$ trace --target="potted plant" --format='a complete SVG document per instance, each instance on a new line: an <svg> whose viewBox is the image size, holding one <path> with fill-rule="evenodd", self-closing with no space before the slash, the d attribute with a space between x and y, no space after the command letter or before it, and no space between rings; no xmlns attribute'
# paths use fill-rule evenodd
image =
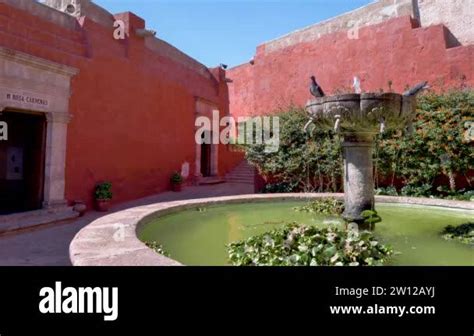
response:
<svg viewBox="0 0 474 336"><path fill-rule="evenodd" d="M178 192L182 191L182 185L184 180L182 176L179 172L174 172L172 176L171 177L171 181L172 189L174 192Z"/></svg>
<svg viewBox="0 0 474 336"><path fill-rule="evenodd" d="M95 191L95 200L96 208L98 211L105 212L109 210L110 206L110 202L112 198L113 195L111 191L112 185L110 182L102 182L97 185Z"/></svg>

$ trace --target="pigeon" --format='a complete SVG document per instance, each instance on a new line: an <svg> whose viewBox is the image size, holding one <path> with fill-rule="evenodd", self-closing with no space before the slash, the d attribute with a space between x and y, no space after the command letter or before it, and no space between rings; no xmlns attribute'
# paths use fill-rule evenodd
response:
<svg viewBox="0 0 474 336"><path fill-rule="evenodd" d="M386 126L385 122L385 118L382 117L380 121L380 132L381 134L385 133Z"/></svg>
<svg viewBox="0 0 474 336"><path fill-rule="evenodd" d="M353 85L354 91L356 94L360 94L362 92L361 88L361 84L360 80L357 76L353 78L355 79L354 80Z"/></svg>
<svg viewBox="0 0 474 336"><path fill-rule="evenodd" d="M324 97L325 95L322 89L318 84L316 81L316 78L313 76L311 76L311 84L310 91L311 93L314 97L319 98Z"/></svg>
<svg viewBox="0 0 474 336"><path fill-rule="evenodd" d="M334 128L334 132L338 133L340 130L341 119L341 115L337 115L335 116L336 120Z"/></svg>
<svg viewBox="0 0 474 336"><path fill-rule="evenodd" d="M415 96L423 90L429 88L428 82L426 81L424 81L411 88L405 92L404 92L403 96Z"/></svg>

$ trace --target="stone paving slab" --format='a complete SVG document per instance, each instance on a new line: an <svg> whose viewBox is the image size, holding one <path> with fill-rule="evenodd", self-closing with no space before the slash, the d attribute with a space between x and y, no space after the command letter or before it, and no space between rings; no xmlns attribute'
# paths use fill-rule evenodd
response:
<svg viewBox="0 0 474 336"><path fill-rule="evenodd" d="M71 262L69 258L69 247L70 243L76 234L84 227L95 220L103 216L104 213L90 211L83 217L68 221L56 223L52 225L47 225L22 231L0 235L0 266L70 266ZM105 214L108 215L115 211L119 211L125 209L138 206L182 199L189 199L241 194L248 194L253 192L253 186L237 184L227 183L209 186L187 187L181 193L167 192L113 206L110 213ZM119 264L122 260L118 257L108 262ZM154 257L154 252L150 250ZM139 265L138 260L135 265Z"/></svg>
<svg viewBox="0 0 474 336"><path fill-rule="evenodd" d="M0 216L0 234L13 231L20 230L55 222L59 222L72 219L79 217L79 213L75 212L72 207L63 206L65 207L61 207L48 209L44 209Z"/></svg>

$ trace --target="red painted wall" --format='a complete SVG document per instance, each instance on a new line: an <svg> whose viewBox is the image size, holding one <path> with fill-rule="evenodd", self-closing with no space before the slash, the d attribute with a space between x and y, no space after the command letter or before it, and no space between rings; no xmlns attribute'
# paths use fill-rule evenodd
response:
<svg viewBox="0 0 474 336"><path fill-rule="evenodd" d="M169 189L169 177L174 170L180 170L183 162L190 162L191 176L194 175L195 149L194 130L196 97L201 97L218 105L222 114L228 113L228 96L224 73L209 71L184 55L179 55L179 60L166 57L168 52L173 51L163 44L163 52L155 52L146 47L143 39L133 36L124 41L113 40L113 27L105 27L86 18L79 21L76 30L66 29L0 2L0 45L46 59L78 68L80 73L73 78L70 113L74 116L68 128L66 172L66 196L69 201L84 200L91 204L94 186L98 181L107 180L113 182L114 202L122 202ZM221 162L219 174L223 175L242 158L229 152L225 146L220 146ZM144 21L129 12L116 16L126 21L127 27L144 28Z"/></svg>
<svg viewBox="0 0 474 336"><path fill-rule="evenodd" d="M259 46L252 66L250 63L228 70L228 76L234 82L229 85L231 113L236 116L260 115L274 112L291 104L304 105L311 97L309 93L309 77L314 74L320 84L327 93L333 93L337 90L350 88L354 76L361 78L362 90L369 91L388 90L388 81L392 80L394 91L401 92L408 86L427 79L435 89L440 89L463 85L474 86L474 45L449 48L447 29L442 24L425 28L417 28L417 24L408 16L390 20L380 24L362 28L359 33L359 39L349 39L346 32L331 33L311 42L298 44L269 53L265 53L265 45Z"/></svg>

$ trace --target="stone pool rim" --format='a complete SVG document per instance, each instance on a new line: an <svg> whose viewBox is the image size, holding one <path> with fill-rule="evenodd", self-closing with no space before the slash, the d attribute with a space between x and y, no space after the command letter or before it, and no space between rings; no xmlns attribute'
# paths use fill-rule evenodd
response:
<svg viewBox="0 0 474 336"><path fill-rule="evenodd" d="M73 266L185 266L179 262L156 253L145 245L137 236L138 230L152 221L165 215L202 206L249 203L317 199L333 197L343 200L344 194L324 193L298 193L296 194L256 194L193 199L158 203L131 208L104 216L92 222L79 231L73 239L69 248L70 259ZM376 196L376 203L383 203L422 206L462 210L474 210L474 201L457 201L429 198L420 198L385 196Z"/></svg>

